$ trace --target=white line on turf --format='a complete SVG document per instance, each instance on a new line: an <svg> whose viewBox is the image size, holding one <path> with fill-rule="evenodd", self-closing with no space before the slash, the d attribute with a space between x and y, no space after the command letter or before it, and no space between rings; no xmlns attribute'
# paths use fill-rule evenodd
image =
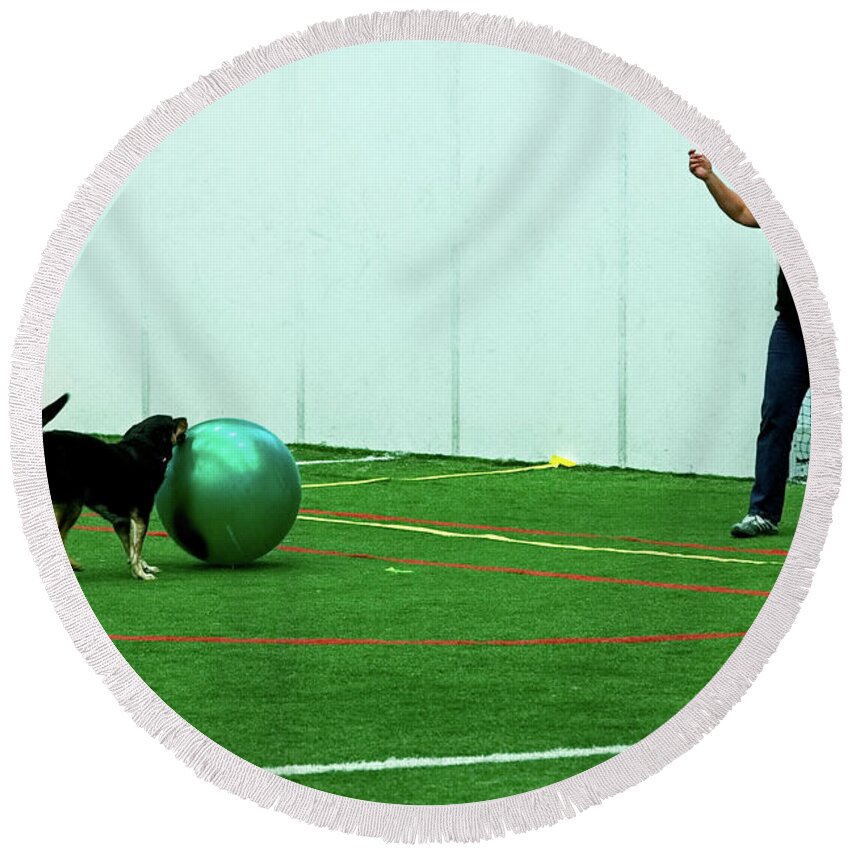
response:
<svg viewBox="0 0 850 850"><path fill-rule="evenodd" d="M338 459L329 459L315 460L297 461L297 466L324 464L353 463L373 462L394 460L394 456L367 456L365 457Z"/></svg>
<svg viewBox="0 0 850 850"><path fill-rule="evenodd" d="M547 751L516 753L497 753L488 755L422 758L391 758L381 761L365 761L328 764L296 764L265 768L271 772L286 777L336 772L351 772L419 768L431 768L483 764L503 763L588 757L602 755L615 755L627 749L628 745L614 745L583 748L561 748Z"/></svg>

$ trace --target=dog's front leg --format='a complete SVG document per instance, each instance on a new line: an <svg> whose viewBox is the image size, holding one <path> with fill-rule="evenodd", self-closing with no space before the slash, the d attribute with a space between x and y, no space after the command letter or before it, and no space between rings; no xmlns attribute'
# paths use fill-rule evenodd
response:
<svg viewBox="0 0 850 850"><path fill-rule="evenodd" d="M123 546L127 557L128 564L133 565L133 551L131 541L131 533L132 521L124 518L113 520L113 527ZM141 553L139 552L138 562L145 573L153 575L160 572L159 568L149 564L141 557ZM133 575L137 575L134 570Z"/></svg>
<svg viewBox="0 0 850 850"><path fill-rule="evenodd" d="M127 563L132 567L134 562L133 553L133 549L131 541L131 533L132 523L130 519L122 518L113 519L113 527L124 549L127 559ZM133 575L136 575L135 570L133 570Z"/></svg>
<svg viewBox="0 0 850 850"><path fill-rule="evenodd" d="M148 520L137 514L131 517L129 533L129 559L132 576L144 580L154 580L155 576L151 567L145 563L141 556L141 552L148 526Z"/></svg>

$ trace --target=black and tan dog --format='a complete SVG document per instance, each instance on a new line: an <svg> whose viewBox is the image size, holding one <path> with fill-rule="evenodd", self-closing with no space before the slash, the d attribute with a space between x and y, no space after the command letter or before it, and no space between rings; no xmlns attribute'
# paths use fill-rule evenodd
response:
<svg viewBox="0 0 850 850"><path fill-rule="evenodd" d="M55 515L63 543L85 504L111 523L125 550L133 577L151 581L158 569L146 563L141 554L156 494L162 483L174 446L185 439L187 419L153 415L130 428L118 443L109 443L92 436L70 431L48 431L43 434L45 465ZM42 427L50 422L67 403L69 396L65 394L42 410ZM76 570L80 566L70 560Z"/></svg>

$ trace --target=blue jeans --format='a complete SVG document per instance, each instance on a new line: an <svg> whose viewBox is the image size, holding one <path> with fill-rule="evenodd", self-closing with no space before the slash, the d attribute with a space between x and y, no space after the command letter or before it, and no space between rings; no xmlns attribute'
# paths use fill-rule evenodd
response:
<svg viewBox="0 0 850 850"><path fill-rule="evenodd" d="M799 325L780 315L776 320L769 343L760 430L757 442L755 481L751 493L749 513L761 516L774 523L779 523L783 510L791 447L802 403L809 386L809 375L805 345Z"/></svg>

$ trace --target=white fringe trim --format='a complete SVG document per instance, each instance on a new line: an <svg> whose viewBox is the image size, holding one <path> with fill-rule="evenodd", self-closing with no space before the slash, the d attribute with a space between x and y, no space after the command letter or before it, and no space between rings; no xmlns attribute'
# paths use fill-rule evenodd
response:
<svg viewBox="0 0 850 850"><path fill-rule="evenodd" d="M829 524L840 477L840 397L833 327L809 258L800 237L768 187L717 122L708 119L644 71L586 43L549 29L498 17L450 12L411 11L366 15L321 24L240 56L163 103L131 130L81 187L50 239L28 296L14 350L10 397L13 469L24 529L51 600L78 649L135 720L203 778L239 796L313 824L397 842L477 840L542 827L573 815L647 778L698 742L740 699L786 633L808 591ZM170 133L215 100L272 70L310 56L350 46L398 40L441 40L498 46L544 57L584 72L633 97L660 116L710 158L754 212L789 281L804 329L812 386L811 457L805 503L786 564L754 624L731 657L698 695L658 730L620 755L562 782L524 794L487 802L439 806L412 806L371 803L324 793L276 776L243 760L207 738L168 707L123 660L88 604L70 568L57 531L43 469L40 414L44 368L51 325L66 280L95 222L137 165Z"/></svg>

